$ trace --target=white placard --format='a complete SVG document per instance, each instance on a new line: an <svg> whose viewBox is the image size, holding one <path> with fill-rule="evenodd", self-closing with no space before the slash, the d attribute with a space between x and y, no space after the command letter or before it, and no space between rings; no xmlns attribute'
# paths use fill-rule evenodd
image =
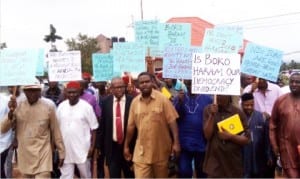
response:
<svg viewBox="0 0 300 179"><path fill-rule="evenodd" d="M48 70L49 80L52 81L73 81L80 80L82 79L81 64L81 56L80 51L69 51L65 52L50 52L48 55Z"/></svg>
<svg viewBox="0 0 300 179"><path fill-rule="evenodd" d="M199 94L213 94L234 95L240 95L240 54L216 53L194 53L192 56L192 93Z"/></svg>

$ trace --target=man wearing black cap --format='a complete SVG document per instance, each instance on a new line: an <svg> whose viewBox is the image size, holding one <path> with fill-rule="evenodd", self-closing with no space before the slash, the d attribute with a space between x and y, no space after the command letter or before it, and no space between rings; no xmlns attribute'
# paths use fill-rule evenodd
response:
<svg viewBox="0 0 300 179"><path fill-rule="evenodd" d="M244 158L244 178L262 178L266 177L265 174L268 166L272 160L271 147L269 142L268 123L264 119L262 113L254 110L254 98L252 93L245 93L241 96L242 102L242 108L246 116L250 134L250 142L244 146L243 150Z"/></svg>

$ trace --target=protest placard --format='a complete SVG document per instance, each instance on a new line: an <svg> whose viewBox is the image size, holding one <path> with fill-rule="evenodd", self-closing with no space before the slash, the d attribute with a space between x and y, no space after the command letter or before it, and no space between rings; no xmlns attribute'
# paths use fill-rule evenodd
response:
<svg viewBox="0 0 300 179"><path fill-rule="evenodd" d="M278 77L279 72L282 61L283 53L282 51L271 48L258 45L254 43L248 43L245 50L245 53L242 60L241 71L244 73L251 75L268 80L270 80L276 82Z"/></svg>
<svg viewBox="0 0 300 179"><path fill-rule="evenodd" d="M34 84L35 80L37 65L38 54L38 50L36 49L4 49L0 51L0 86L10 86L23 85Z"/></svg>
<svg viewBox="0 0 300 179"><path fill-rule="evenodd" d="M159 46L159 21L155 20L150 20L148 21L137 21L134 26L135 30L135 40L136 42L140 42L146 46L147 47L152 47Z"/></svg>
<svg viewBox="0 0 300 179"><path fill-rule="evenodd" d="M212 29L207 29L205 30L205 34L203 40L202 49L203 47L203 52L224 53L238 53L238 51L242 48L243 42L243 30L241 27L237 26L219 26Z"/></svg>
<svg viewBox="0 0 300 179"><path fill-rule="evenodd" d="M210 94L233 95L240 95L240 54L219 53L221 54L215 53L194 53L192 59L192 93L201 94Z"/></svg>
<svg viewBox="0 0 300 179"><path fill-rule="evenodd" d="M113 75L113 57L111 54L107 54L96 53L92 54L93 72L94 81L107 81L112 79Z"/></svg>
<svg viewBox="0 0 300 179"><path fill-rule="evenodd" d="M71 81L80 80L82 79L81 62L81 56L80 51L69 51L65 52L50 52L48 55L48 72L49 80L52 81Z"/></svg>
<svg viewBox="0 0 300 179"><path fill-rule="evenodd" d="M145 60L146 50L144 44L136 42L125 42L121 43L114 43L114 48L112 52L113 56L113 70L114 74L121 74L124 72L132 72L139 73L145 71L146 66L145 65Z"/></svg>
<svg viewBox="0 0 300 179"><path fill-rule="evenodd" d="M38 49L37 65L36 72L36 76L44 76L44 67L45 57L45 53L44 49Z"/></svg>
<svg viewBox="0 0 300 179"><path fill-rule="evenodd" d="M159 32L160 34L160 24L158 20L150 20L146 21L137 21L134 26L135 30L135 42L143 43L145 46L147 50L148 48L150 53L146 55L155 56L162 56L162 52L159 48L160 37Z"/></svg>
<svg viewBox="0 0 300 179"><path fill-rule="evenodd" d="M202 52L200 47L193 47L173 46L169 46L165 48L163 58L163 76L164 78L185 79L192 79L192 54L195 53L200 53Z"/></svg>
<svg viewBox="0 0 300 179"><path fill-rule="evenodd" d="M161 23L160 32L160 47L163 51L165 47L170 46L190 46L191 42L191 24L189 23Z"/></svg>

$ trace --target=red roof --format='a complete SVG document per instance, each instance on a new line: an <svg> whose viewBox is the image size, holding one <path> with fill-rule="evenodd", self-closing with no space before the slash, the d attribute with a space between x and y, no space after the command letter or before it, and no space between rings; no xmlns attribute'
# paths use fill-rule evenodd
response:
<svg viewBox="0 0 300 179"><path fill-rule="evenodd" d="M213 24L202 19L198 17L173 17L166 22L169 23L191 23L191 31L192 29L191 36L191 45L194 46L201 46L203 41L203 38L205 33L205 29L208 28L213 28L214 26ZM243 47L244 48L240 50L239 53L243 54L246 45L249 41L248 40L244 40Z"/></svg>

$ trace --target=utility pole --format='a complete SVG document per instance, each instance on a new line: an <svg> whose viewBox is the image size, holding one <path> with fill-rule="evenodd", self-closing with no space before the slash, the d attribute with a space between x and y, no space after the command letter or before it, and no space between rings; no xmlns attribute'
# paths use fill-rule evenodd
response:
<svg viewBox="0 0 300 179"><path fill-rule="evenodd" d="M1 14L2 10L2 6L1 3L3 1L0 0L0 46L2 43L2 37L1 39L2 35L1 37L2 29L2 12Z"/></svg>
<svg viewBox="0 0 300 179"><path fill-rule="evenodd" d="M2 12L1 14L2 10L2 3L1 5L2 0L0 0L0 50L4 48L6 48L6 43L4 42L2 42Z"/></svg>
<svg viewBox="0 0 300 179"><path fill-rule="evenodd" d="M141 20L143 20L143 0L140 0L140 4L141 14Z"/></svg>

